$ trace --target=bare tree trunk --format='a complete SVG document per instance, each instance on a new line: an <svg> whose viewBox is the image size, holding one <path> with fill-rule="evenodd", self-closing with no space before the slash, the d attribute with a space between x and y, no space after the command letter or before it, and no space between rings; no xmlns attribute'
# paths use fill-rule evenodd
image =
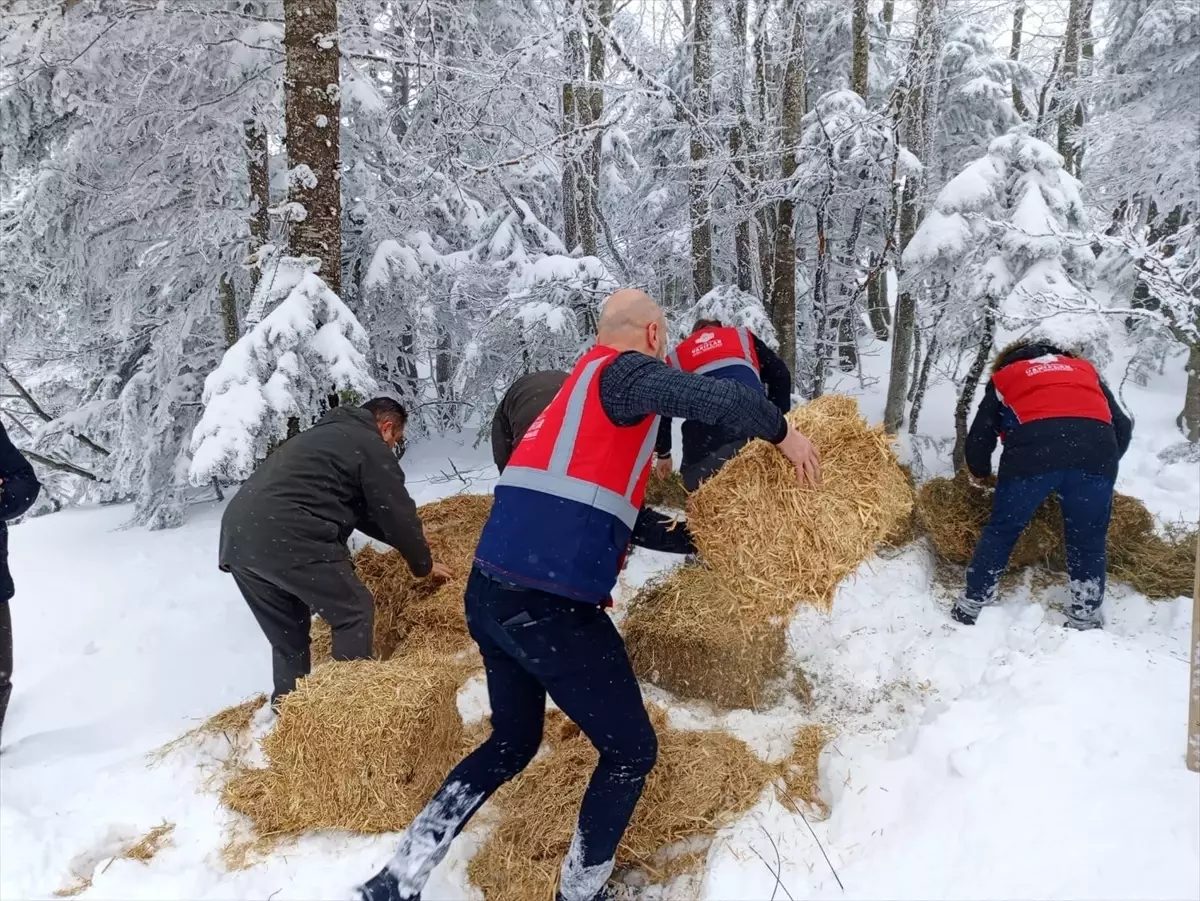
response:
<svg viewBox="0 0 1200 901"><path fill-rule="evenodd" d="M868 314L872 329L880 342L889 340L891 317L888 298L887 271L880 258L873 253L869 259L869 269L866 286Z"/></svg>
<svg viewBox="0 0 1200 901"><path fill-rule="evenodd" d="M1064 161L1064 168L1068 173L1078 176L1076 153L1076 118L1080 113L1078 101L1070 100L1071 93L1075 90L1078 73L1080 53L1080 37L1082 28L1084 0L1070 0L1067 24L1063 47L1063 58L1059 91L1062 98L1059 102L1058 139L1058 150Z"/></svg>
<svg viewBox="0 0 1200 901"><path fill-rule="evenodd" d="M227 274L222 274L219 281L218 288L225 345L227 349L231 347L236 343L240 336L236 297L234 286Z"/></svg>
<svg viewBox="0 0 1200 901"><path fill-rule="evenodd" d="M588 106L586 99L580 96L586 90L578 83L583 77L584 57L583 38L573 4L571 6L565 39L565 57L566 71L561 91L562 100L563 134L569 135L580 127L580 111ZM578 139L568 138L563 142L562 199L564 223L564 242L569 253L581 244L581 229L584 212L582 208L581 174L578 158Z"/></svg>
<svg viewBox="0 0 1200 901"><path fill-rule="evenodd" d="M906 148L923 162L927 162L926 138L929 132L925 118L935 106L924 99L940 53L940 28L936 20L939 9L939 0L921 0L918 15L917 38L910 53L907 72L908 90L899 110ZM892 348L890 376L883 424L889 432L897 433L903 423L909 378L911 373L917 298L912 284L905 282L897 302ZM923 171L906 176L901 199L900 220L900 248L906 247L919 225L924 205L924 176Z"/></svg>
<svg viewBox="0 0 1200 901"><path fill-rule="evenodd" d="M747 51L746 38L748 0L730 0L728 11L729 25L733 38L735 51L734 60L737 67L734 82L738 120L730 130L729 141L730 154L734 165L743 176L747 176L749 169L742 155L743 146L751 142L751 132L748 120L745 92L746 88L744 75L747 63ZM751 200L743 186L744 179L735 182L734 193L735 208L742 217L737 223L735 233L735 252L737 285L740 290L750 292L753 287L751 230L749 214L745 212Z"/></svg>
<svg viewBox="0 0 1200 901"><path fill-rule="evenodd" d="M1084 6L1082 15L1081 34L1082 45L1081 56L1081 74L1085 77L1091 76L1094 70L1094 37L1092 31L1092 19L1094 0L1083 0ZM1075 157L1076 176L1082 178L1084 158L1086 152L1085 135L1085 125L1087 112L1084 101L1081 97L1076 106L1074 139L1076 144Z"/></svg>
<svg viewBox="0 0 1200 901"><path fill-rule="evenodd" d="M1200 443L1200 342L1193 338L1189 345L1189 354L1185 367L1187 374L1184 405L1179 418L1179 425L1189 441L1195 443Z"/></svg>
<svg viewBox="0 0 1200 901"><path fill-rule="evenodd" d="M869 47L868 24L868 0L853 0L852 34L853 38L852 53L852 90L866 101L869 88Z"/></svg>
<svg viewBox="0 0 1200 901"><path fill-rule="evenodd" d="M961 388L955 411L955 443L952 454L953 467L956 472L965 465L965 450L968 427L968 416L981 378L991 355L994 333L994 314L990 304L985 313L984 324L984 332L980 340L975 357Z"/></svg>
<svg viewBox="0 0 1200 901"><path fill-rule="evenodd" d="M697 300L712 290L712 230L708 178L707 149L701 136L692 125L690 141L690 162L688 184L690 201L693 286L693 300ZM691 108L702 128L711 120L711 57L712 17L711 0L694 0L692 26L692 71Z"/></svg>
<svg viewBox="0 0 1200 901"><path fill-rule="evenodd" d="M882 20L884 24L886 37L890 38L894 21L895 5L895 0L884 0L882 11Z"/></svg>
<svg viewBox="0 0 1200 901"><path fill-rule="evenodd" d="M764 150L766 145L765 133L770 116L767 86L768 82L767 59L770 55L769 40L769 31L765 26L769 4L759 3L757 12L752 53L754 98L757 103L760 129L750 169L753 182L760 192L764 181L764 170L762 154L756 151ZM756 212L755 225L762 299L769 316L773 315L774 289L774 261L773 238L777 225L776 211L771 205L761 204ZM747 134L753 134L749 130L749 123L747 119Z"/></svg>
<svg viewBox="0 0 1200 901"><path fill-rule="evenodd" d="M938 350L938 341L936 335L930 341L920 368L910 410L908 426L909 434L917 435L919 419L927 389L930 370Z"/></svg>
<svg viewBox="0 0 1200 901"><path fill-rule="evenodd" d="M340 124L338 21L337 0L285 0L285 104L290 200L305 207L304 219L292 222L291 249L294 254L315 256L321 260L320 276L336 294L341 290ZM309 172L297 173L297 167L306 166Z"/></svg>
<svg viewBox="0 0 1200 901"><path fill-rule="evenodd" d="M792 28L781 96L781 166L785 195L779 202L775 235L774 267L771 316L780 346L780 355L792 373L796 373L796 316L795 271L796 257L794 223L795 212L789 189L797 168L795 150L801 137L801 121L805 113L804 0L793 0Z"/></svg>
<svg viewBox="0 0 1200 901"><path fill-rule="evenodd" d="M250 233L249 252L253 253L268 242L270 223L269 212L270 204L269 181L269 152L266 129L253 118L244 121L244 130L250 192ZM251 273L252 284L256 286L261 273L256 267Z"/></svg>
<svg viewBox="0 0 1200 901"><path fill-rule="evenodd" d="M599 197L602 150L602 134L598 129L593 135L588 155L587 177L584 192L586 214L580 236L585 254L596 256L598 251L597 223L602 220ZM601 33L594 31L589 35L589 47L587 125L595 125L603 117L605 98L603 84L606 66L606 43ZM596 4L596 17L605 30L611 25L613 14L613 0L588 0Z"/></svg>
<svg viewBox="0 0 1200 901"><path fill-rule="evenodd" d="M1014 8L1009 59L1014 62L1019 62L1023 36L1023 25L1026 8L1026 0L1017 0ZM1024 101L1022 90L1014 77L1012 87L1013 104L1017 113L1023 120L1029 118L1029 110Z"/></svg>

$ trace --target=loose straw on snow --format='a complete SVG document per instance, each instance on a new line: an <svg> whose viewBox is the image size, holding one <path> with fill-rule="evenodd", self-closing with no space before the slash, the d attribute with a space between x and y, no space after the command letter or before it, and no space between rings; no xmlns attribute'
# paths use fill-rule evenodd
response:
<svg viewBox="0 0 1200 901"><path fill-rule="evenodd" d="M618 852L617 867L635 867L657 883L702 865L713 834L755 804L768 784L797 769L815 774L820 748L803 732L794 755L778 767L764 763L739 740L721 731L686 731L669 728L664 710L653 706L649 710L659 738L659 756ZM589 741L562 715L554 711L548 719L545 752L520 776L491 801L500 819L469 866L470 876L489 901L548 901L553 898L559 870L575 828L579 805L597 756ZM810 784L791 778L789 794L819 806L815 780Z"/></svg>

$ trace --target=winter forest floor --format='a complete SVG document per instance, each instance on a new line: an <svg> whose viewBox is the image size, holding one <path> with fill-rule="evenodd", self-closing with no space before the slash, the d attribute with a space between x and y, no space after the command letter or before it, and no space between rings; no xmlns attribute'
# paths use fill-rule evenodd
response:
<svg viewBox="0 0 1200 901"><path fill-rule="evenodd" d="M1104 633L1068 633L1054 607L1064 589L1018 587L972 629L958 628L946 617L951 595L934 581L934 560L921 543L869 561L841 586L830 616L803 611L790 628L791 650L813 685L814 705L803 712L792 698L775 710L714 715L701 706L671 703L676 726L721 724L773 759L783 754L799 724L820 721L837 731L820 765L831 817L808 827L770 794L715 841L697 891L699 899L866 898L1200 898L1200 778L1183 768L1191 599L1152 603L1121 585L1111 586ZM230 579L214 566L220 505L194 506L184 528L159 532L121 528L129 510L117 507L72 510L23 523L11 531L16 684L0 757L0 898L46 897L112 854L114 845L166 821L176 825L170 844L147 864L125 859L98 867L84 898L344 898L392 852L395 836L361 837L333 833L304 838L245 871L227 872L220 859L231 817L204 787L199 754L185 751L150 769L146 754L211 714L269 687L269 649ZM1142 498L1161 519L1197 518L1200 481L1194 464L1163 464L1155 454L1178 439L1172 422L1182 390L1170 373L1124 395L1138 422L1118 488ZM418 504L462 490L488 491L494 472L470 435L464 443L436 439L410 449L404 468ZM433 877L426 899L479 898L465 874L475 843L468 831ZM951 429L952 389L944 384L931 391L922 425L928 476ZM672 559L637 550L621 584L624 597ZM844 379L830 388L860 394L868 418L879 419L883 391ZM459 697L465 712L484 702L475 679Z"/></svg>

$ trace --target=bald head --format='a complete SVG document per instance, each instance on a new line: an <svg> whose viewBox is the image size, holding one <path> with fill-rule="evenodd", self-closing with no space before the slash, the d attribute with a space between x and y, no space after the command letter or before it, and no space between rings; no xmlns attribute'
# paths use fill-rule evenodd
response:
<svg viewBox="0 0 1200 901"><path fill-rule="evenodd" d="M597 343L623 351L632 350L647 354L661 359L665 354L666 334L665 318L662 309L646 292L636 289L622 289L609 296L604 303L597 328Z"/></svg>

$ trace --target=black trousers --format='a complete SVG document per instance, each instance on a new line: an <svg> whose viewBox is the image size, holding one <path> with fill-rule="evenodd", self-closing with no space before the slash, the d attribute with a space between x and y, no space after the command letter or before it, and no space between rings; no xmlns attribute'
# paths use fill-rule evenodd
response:
<svg viewBox="0 0 1200 901"><path fill-rule="evenodd" d="M715 474L747 444L749 439L741 439L726 444L693 462L684 461L680 468L680 474L685 488L689 493L695 491L703 481Z"/></svg>
<svg viewBox="0 0 1200 901"><path fill-rule="evenodd" d="M13 666L13 637L10 604L6 601L0 601L0 732L2 732L3 724L12 689L11 678Z"/></svg>
<svg viewBox="0 0 1200 901"><path fill-rule="evenodd" d="M320 615L331 627L333 660L368 659L372 653L374 604L371 594L355 575L351 562L347 561L311 563L289 568L270 569L230 566L230 572L273 650L273 703L294 689L297 680L309 673L311 666L309 629L312 614Z"/></svg>
<svg viewBox="0 0 1200 901"><path fill-rule="evenodd" d="M502 584L474 568L467 584L465 603L469 631L483 654L491 711L492 735L452 770L434 797L408 828L389 870L406 875L400 895L420 893L425 879L476 810L504 783L517 775L531 762L541 743L547 694L601 752L583 799L572 850L564 864L562 887L564 897L592 898L607 879L620 842L657 756L657 740L621 638L607 613L599 606L572 601L549 593Z"/></svg>

